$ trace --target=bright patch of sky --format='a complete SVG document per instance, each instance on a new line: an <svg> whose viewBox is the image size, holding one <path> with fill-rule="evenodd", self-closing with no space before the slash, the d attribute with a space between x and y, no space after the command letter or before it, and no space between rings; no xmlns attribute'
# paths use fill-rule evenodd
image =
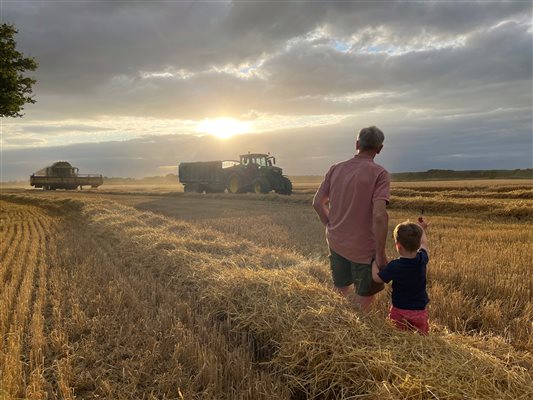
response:
<svg viewBox="0 0 533 400"><path fill-rule="evenodd" d="M382 99L395 97L399 95L398 93L394 92L367 92L365 93L350 93L348 94L335 96L331 95L324 97L324 100L333 102L346 103L352 104L360 101L369 99L378 98L382 98Z"/></svg>
<svg viewBox="0 0 533 400"><path fill-rule="evenodd" d="M340 40L333 40L332 43L333 48L338 51L344 53L349 52L352 46L348 43L344 42Z"/></svg>
<svg viewBox="0 0 533 400"><path fill-rule="evenodd" d="M221 73L231 75L243 80L252 79L257 79L264 80L268 79L268 73L261 69L261 68L265 61L264 59L260 59L253 63L248 63L237 65L238 66L231 64L219 66L216 65L211 67L211 69L205 72L210 72Z"/></svg>
<svg viewBox="0 0 533 400"><path fill-rule="evenodd" d="M148 134L155 136L178 134L200 135L206 132L205 125L207 120L190 120L129 117L105 117L98 120L65 120L60 122L40 121L3 123L1 130L0 143L5 150L38 147L60 146L78 143L97 143L107 141L124 141L144 136ZM285 129L291 129L322 126L338 124L348 117L344 115L313 115L293 116L275 115L253 112L234 120L240 122L247 127L246 132L240 130L238 134L249 133L275 132L281 125Z"/></svg>
<svg viewBox="0 0 533 400"><path fill-rule="evenodd" d="M161 71L140 71L139 74L143 79L160 78L171 78L185 80L190 78L196 75L196 74L190 71L183 69L177 69L167 68Z"/></svg>
<svg viewBox="0 0 533 400"><path fill-rule="evenodd" d="M350 43L355 52L361 54L369 54L384 53L391 56L398 56L413 52L417 52L437 50L449 48L455 48L464 47L467 39L467 35L458 35L451 37L447 37L425 34L424 36L414 38L407 42L400 42L393 34L382 29L370 29L364 32L353 36Z"/></svg>
<svg viewBox="0 0 533 400"><path fill-rule="evenodd" d="M341 53L350 53L367 54L384 53L391 56L397 56L412 52L416 52L442 49L447 48L455 48L464 46L467 38L465 35L456 35L449 37L434 35L427 33L422 36L414 38L408 41L398 37L395 33L387 30L383 26L363 29L348 37L341 37L335 36L327 26L322 26L304 35L293 38L286 43L285 48L286 52L290 51L294 46L303 43L311 44L315 46L327 46Z"/></svg>
<svg viewBox="0 0 533 400"><path fill-rule="evenodd" d="M259 79L264 80L268 78L268 74L261 70L261 67L265 61L264 59L260 59L252 63L246 63L238 65L229 64L225 65L214 65L207 69L194 72L183 69L168 68L158 71L140 71L139 74L142 79L173 79L186 80L196 76L204 75L209 73L228 74L244 80L251 79Z"/></svg>

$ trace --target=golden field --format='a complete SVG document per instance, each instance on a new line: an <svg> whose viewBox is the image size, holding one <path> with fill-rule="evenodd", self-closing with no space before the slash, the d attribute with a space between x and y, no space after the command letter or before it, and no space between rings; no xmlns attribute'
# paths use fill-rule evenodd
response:
<svg viewBox="0 0 533 400"><path fill-rule="evenodd" d="M323 229L309 203L318 181L304 178L295 181L295 196L182 194L179 185L138 187L118 186L73 192L2 188L0 199L0 274L3 287L0 296L0 399L365 399L531 399L533 394L533 247L533 188L530 181L498 181L394 183L390 211L390 226L423 212L430 221L429 308L432 333L428 338L395 330L385 321L389 298L388 289L379 295L373 313L362 315L332 291ZM395 257L392 241L388 247L389 257Z"/></svg>

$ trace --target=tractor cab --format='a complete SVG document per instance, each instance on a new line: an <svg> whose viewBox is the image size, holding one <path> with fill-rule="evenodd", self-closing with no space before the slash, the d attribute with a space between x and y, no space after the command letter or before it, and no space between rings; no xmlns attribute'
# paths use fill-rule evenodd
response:
<svg viewBox="0 0 533 400"><path fill-rule="evenodd" d="M249 153L240 156L241 165L246 166L270 167L276 164L275 157L274 157L269 154L253 154Z"/></svg>

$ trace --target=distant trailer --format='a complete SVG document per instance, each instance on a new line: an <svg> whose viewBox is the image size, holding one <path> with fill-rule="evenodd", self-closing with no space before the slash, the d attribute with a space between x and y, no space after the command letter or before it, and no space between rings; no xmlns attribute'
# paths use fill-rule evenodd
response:
<svg viewBox="0 0 533 400"><path fill-rule="evenodd" d="M95 188L103 184L103 176L95 174L85 174L83 175L78 173L79 169L73 166L69 163L65 161L60 161L38 171L30 176L30 185L45 190L54 190L58 189L73 190L77 189L79 187L81 189L85 186L89 186Z"/></svg>
<svg viewBox="0 0 533 400"><path fill-rule="evenodd" d="M179 165L178 175L181 183L184 184L184 190L187 192L197 192L204 191L213 193L224 192L226 186L227 174L225 168L223 168L223 161L209 161L207 162L184 162ZM235 161L234 163L239 163Z"/></svg>

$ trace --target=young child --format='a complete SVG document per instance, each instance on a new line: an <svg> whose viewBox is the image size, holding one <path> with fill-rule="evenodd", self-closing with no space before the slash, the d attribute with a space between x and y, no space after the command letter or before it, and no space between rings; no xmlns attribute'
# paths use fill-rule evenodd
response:
<svg viewBox="0 0 533 400"><path fill-rule="evenodd" d="M427 238L425 231L429 225L422 217L418 217L418 223L404 222L396 226L393 235L396 247L400 257L390 262L380 270L374 261L372 265L372 276L374 281L378 283L388 283L392 280L392 305L389 317L398 328L404 330L416 330L423 335L427 335L429 331L428 313L426 309L429 299L426 290L426 269L428 261Z"/></svg>

